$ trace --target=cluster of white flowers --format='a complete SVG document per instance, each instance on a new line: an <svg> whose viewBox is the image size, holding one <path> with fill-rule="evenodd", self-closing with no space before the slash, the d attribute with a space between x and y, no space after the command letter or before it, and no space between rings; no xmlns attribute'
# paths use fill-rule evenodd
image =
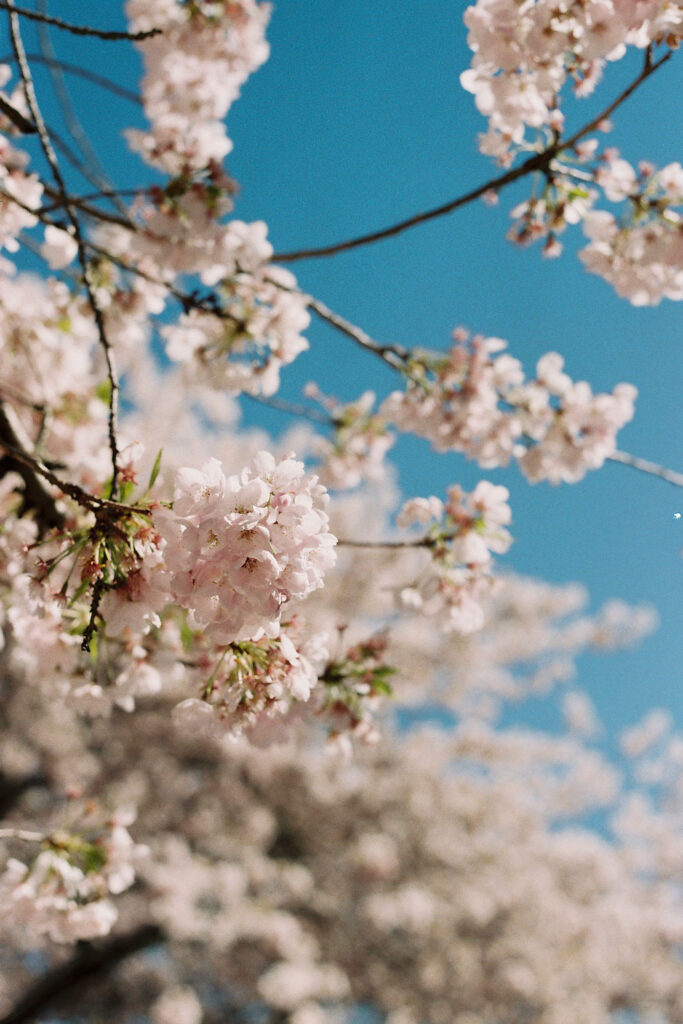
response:
<svg viewBox="0 0 683 1024"><path fill-rule="evenodd" d="M330 415L333 431L331 438L316 437L313 452L321 460L316 470L322 482L331 489L348 489L356 487L364 481L380 481L384 474L384 457L396 439L387 429L387 423L382 417L372 412L375 401L375 392L367 391L354 402L344 404L333 398L322 393L316 384L310 382L305 389L305 394L319 402Z"/></svg>
<svg viewBox="0 0 683 1024"><path fill-rule="evenodd" d="M507 234L508 239L520 245L526 245L542 238L546 239L543 251L543 255L549 258L556 258L562 253L562 244L556 239L568 226L578 224L588 213L597 195L596 190L589 188L557 172L547 183L542 196L535 196L516 205L509 214L515 221Z"/></svg>
<svg viewBox="0 0 683 1024"><path fill-rule="evenodd" d="M617 384L612 394L594 394L586 381L573 382L562 370L563 358L557 353L548 353L538 361L536 379L525 381L521 363L503 351L507 343L497 338L472 337L460 328L454 334L455 343L446 356L426 355L412 361L406 391L390 394L380 411L400 429L430 439L437 451L459 450L485 468L507 465L511 458L517 459L524 474L534 482L546 479L553 483L579 481L588 469L599 468L616 447L616 432L632 418L636 389L629 384Z"/></svg>
<svg viewBox="0 0 683 1024"><path fill-rule="evenodd" d="M683 299L683 226L676 211L669 211L668 215L629 226L620 225L613 215L607 211L593 211L584 219L584 231L590 242L579 254L587 270L600 276L612 284L618 294L637 306L658 304L662 298Z"/></svg>
<svg viewBox="0 0 683 1024"><path fill-rule="evenodd" d="M506 164L512 160L511 147L525 144L525 128L560 130L564 120L560 107L562 88L568 77L573 81L577 95L589 95L599 79L605 61L621 58L628 44L643 48L651 43L666 40L673 45L683 30L683 14L678 3L665 0L573 0L561 4L548 0L479 0L465 11L469 47L475 52L471 68L461 75L461 85L475 95L477 108L489 119L489 131L480 137L480 150Z"/></svg>
<svg viewBox="0 0 683 1024"><path fill-rule="evenodd" d="M335 537L330 533L326 508L328 496L315 477L306 477L303 464L289 457L277 462L271 454L263 452L238 476L226 477L219 462L213 458L199 470L184 468L177 473L173 509L158 509L153 519L166 544L165 561L171 575L171 591L175 600L190 612L190 625L218 644L278 636L283 606L290 599L300 599L323 585L324 572L335 563Z"/></svg>
<svg viewBox="0 0 683 1024"><path fill-rule="evenodd" d="M270 266L255 274L237 274L224 288L224 310L219 314L194 310L180 318L179 323L162 328L169 358L184 365L190 379L233 393L273 395L279 388L281 367L292 362L299 354L308 348L308 343L301 333L310 322L305 296L296 291L296 281L293 275L282 268Z"/></svg>
<svg viewBox="0 0 683 1024"><path fill-rule="evenodd" d="M204 687L204 699L187 698L176 706L173 713L174 720L183 730L218 737L228 734L238 736L251 729L265 718L285 715L294 702L306 703L318 681L319 674L328 656L327 643L322 635L296 647L292 637L283 629L277 638L235 643L226 648L218 657L218 663Z"/></svg>
<svg viewBox="0 0 683 1024"><path fill-rule="evenodd" d="M132 31L162 30L159 34L140 43L146 69L142 89L145 111L151 123L151 132L132 130L127 133L129 144L143 155L146 161L173 175L188 175L213 163L220 164L232 147L222 122L246 78L268 58L269 50L264 34L270 11L269 6L252 0L199 0L190 4L175 0L128 0L126 10Z"/></svg>
<svg viewBox="0 0 683 1024"><path fill-rule="evenodd" d="M446 632L471 633L482 628L485 618L482 602L494 584L489 572L492 560L491 552L504 553L511 545L511 536L505 528L511 520L507 489L482 480L470 494L464 494L458 486L450 488L445 506L433 496L428 499L413 499L404 504L397 520L400 526L409 526L415 523L427 524L432 518L444 521L431 528L427 536L432 553L432 561L424 574L408 586L401 587L396 594L401 607L418 610L427 615L437 617Z"/></svg>
<svg viewBox="0 0 683 1024"><path fill-rule="evenodd" d="M10 858L0 879L0 891L4 910L3 927L19 927L32 942L46 936L54 942L70 943L107 934L119 916L108 895L117 895L130 887L135 879L135 863L149 854L148 848L133 841L126 827L136 816L128 811L120 811L113 816L102 834L91 840L64 831L45 838L44 848L29 866L17 859Z"/></svg>
<svg viewBox="0 0 683 1024"><path fill-rule="evenodd" d="M25 170L29 158L25 152L15 149L5 135L0 135L0 248L15 253L19 247L17 237L22 230L35 226L37 219L29 210L39 208L44 188L36 176L27 174ZM7 69L5 65L0 65L0 83ZM7 269L12 266L4 261Z"/></svg>

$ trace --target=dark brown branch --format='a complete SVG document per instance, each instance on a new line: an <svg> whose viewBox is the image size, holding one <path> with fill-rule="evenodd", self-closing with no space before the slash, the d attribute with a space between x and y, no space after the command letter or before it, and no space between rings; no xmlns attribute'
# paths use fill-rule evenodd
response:
<svg viewBox="0 0 683 1024"><path fill-rule="evenodd" d="M653 63L648 55L652 52L648 49L643 68L641 72L632 83L628 86L596 117L562 144L561 149L570 149L582 138L599 127L600 122L607 120L614 111L649 77L668 61L673 55L673 49L662 56L657 62Z"/></svg>
<svg viewBox="0 0 683 1024"><path fill-rule="evenodd" d="M40 50L45 59L55 96L59 105L67 131L81 155L83 167L89 172L88 178L96 187L113 194L114 187L87 133L81 123L72 101L63 70L59 67L59 63L51 41L50 29L47 23L41 22L37 25ZM47 15L47 0L37 0L39 13ZM122 202L113 197L112 201L122 214L126 215L126 209Z"/></svg>
<svg viewBox="0 0 683 1024"><path fill-rule="evenodd" d="M83 944L71 959L64 964L57 966L37 980L19 999L12 1009L0 1019L0 1024L26 1024L35 1020L37 1016L56 1004L66 995L77 991L92 981L107 974L121 961L141 950L165 941L165 935L157 925L145 924L128 933L112 937L98 944Z"/></svg>
<svg viewBox="0 0 683 1024"><path fill-rule="evenodd" d="M15 778L0 771L0 817L6 817L19 801L25 792L35 787L44 787L47 783L47 778L37 772L23 777Z"/></svg>
<svg viewBox="0 0 683 1024"><path fill-rule="evenodd" d="M150 515L149 509L141 507L131 506L96 496L91 494L76 484L62 480L36 458L28 453L21 445L5 439L2 435L2 417L7 415L0 409L0 449L4 449L11 457L23 466L27 467L40 477L46 480L87 510L97 513L103 510L111 512L113 516L134 514L143 515ZM16 439L16 434L11 435Z"/></svg>
<svg viewBox="0 0 683 1024"><path fill-rule="evenodd" d="M67 189L38 103L21 35L18 13L13 0L0 0L0 5L10 10L9 16L12 45L23 84L28 106L37 128L40 143L61 197L78 246L78 256L89 304L93 313L99 340L104 353L110 387L108 427L112 464L112 474L109 498L115 499L117 493L119 476L117 426L119 385L113 349L107 337L103 316L91 280L90 265L78 217L69 201Z"/></svg>
<svg viewBox="0 0 683 1024"><path fill-rule="evenodd" d="M136 198L147 195L147 190L143 187L134 188L98 191L79 196L70 196L70 201L76 206L96 218L101 218L102 212L98 208L86 206L90 203L99 199L106 199L114 197ZM49 213L61 208L63 204L60 198L54 202L41 208L41 213ZM133 224L129 222L129 227Z"/></svg>
<svg viewBox="0 0 683 1024"><path fill-rule="evenodd" d="M24 134L35 134L37 130L36 126L28 120L13 106L0 96L0 110L14 125L18 130Z"/></svg>
<svg viewBox="0 0 683 1024"><path fill-rule="evenodd" d="M137 225L126 217L114 215L90 205L86 200L71 196L61 197L59 191L44 184L44 191L53 201L49 207L43 208L43 212L55 210L68 204L98 221L112 223L132 231L138 231ZM99 193L104 198L113 198L115 194L114 190L105 189ZM82 165L79 170L83 170Z"/></svg>
<svg viewBox="0 0 683 1024"><path fill-rule="evenodd" d="M101 30L87 26L73 24L52 16L32 10L18 7L10 0L0 0L0 9L8 10L22 17L50 25L77 35L92 37L107 41L126 40L137 41L146 39L161 33L161 29L155 28L143 32L133 33L118 31Z"/></svg>
<svg viewBox="0 0 683 1024"><path fill-rule="evenodd" d="M31 509L35 511L38 523L42 529L61 528L64 524L65 516L57 507L54 499L42 482L41 475L31 463L34 461L25 451L4 408L0 404L0 450L5 452L0 458L0 478L9 472L16 472L24 482L23 501L23 510Z"/></svg>
<svg viewBox="0 0 683 1024"><path fill-rule="evenodd" d="M646 61L642 71L630 85L595 118L565 141L557 140L541 152L532 155L518 166L458 197L433 209L414 215L391 226L344 241L325 246L275 254L272 260L278 262L292 262L304 259L330 256L397 235L417 225L450 213L472 202L491 190L497 191L533 172L547 170L552 160L563 150L572 148L585 135L596 129L600 122L606 119L652 74L672 57L672 50L654 63Z"/></svg>

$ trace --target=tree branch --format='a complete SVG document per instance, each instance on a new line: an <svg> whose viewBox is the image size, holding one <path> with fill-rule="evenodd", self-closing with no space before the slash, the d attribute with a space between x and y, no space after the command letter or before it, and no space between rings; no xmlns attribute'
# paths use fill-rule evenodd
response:
<svg viewBox="0 0 683 1024"><path fill-rule="evenodd" d="M423 537L412 540L380 540L376 541L368 540L361 540L337 538L337 545L342 546L358 548L393 549L418 548L429 548L434 547L436 542L431 538L427 537Z"/></svg>
<svg viewBox="0 0 683 1024"><path fill-rule="evenodd" d="M142 105L142 99L137 93L125 87L111 81L105 77L79 65L64 61L62 59L52 60L39 53L27 53L27 58L30 62L44 65L48 67L56 66L68 73L80 77L109 91L114 95L140 106ZM0 64L12 62L17 63L14 54L5 54L0 57Z"/></svg>
<svg viewBox="0 0 683 1024"><path fill-rule="evenodd" d="M330 256L397 235L417 225L450 213L474 201L490 190L498 191L532 172L547 169L560 151L571 148L584 136L595 129L600 122L608 118L646 79L672 57L672 50L654 63L647 62L635 80L595 118L564 142L558 140L541 152L534 154L518 166L458 197L433 209L414 215L391 226L331 245L273 254L273 262L292 262L304 259Z"/></svg>
<svg viewBox="0 0 683 1024"><path fill-rule="evenodd" d="M119 476L117 426L119 385L114 353L106 333L103 316L91 281L90 266L78 218L69 200L68 194L37 99L21 36L18 13L13 0L0 0L0 6L9 9L10 30L12 45L23 84L29 109L36 125L42 149L64 204L65 211L72 227L78 248L78 256L89 304L93 313L99 340L104 353L110 387L108 430L112 464L112 473L109 498L115 499L117 493Z"/></svg>
<svg viewBox="0 0 683 1024"><path fill-rule="evenodd" d="M12 430L5 413L0 405L0 447L9 453L11 457L23 466L27 467L39 476L43 478L89 511L97 512L101 510L108 510L116 514L129 514L150 515L149 509L132 506L93 495L77 485L59 478L36 458L28 453L21 445L5 439L2 433L7 433L17 441L16 436ZM6 432L5 423L9 426L10 430ZM48 495L49 501L54 500Z"/></svg>
<svg viewBox="0 0 683 1024"><path fill-rule="evenodd" d="M362 347L376 355L395 369L404 370L410 355L409 349L393 344L381 344L374 340L363 330L330 309L325 304L311 296L307 296L307 306L320 318L329 323Z"/></svg>
<svg viewBox="0 0 683 1024"><path fill-rule="evenodd" d="M676 486L683 487L683 474L647 460L638 457L622 451L617 450L612 455L608 456L609 460L615 462L634 468L642 472L659 477Z"/></svg>
<svg viewBox="0 0 683 1024"><path fill-rule="evenodd" d="M288 401L275 396L254 395L246 393L242 397L267 407L273 408L286 414L302 418L328 426L333 426L335 421L332 416L314 407L309 407L302 404Z"/></svg>
<svg viewBox="0 0 683 1024"><path fill-rule="evenodd" d="M0 478L9 472L15 472L22 478L24 485L23 506L35 510L39 524L45 529L60 528L64 525L65 516L56 506L55 500L39 478L45 475L37 469L34 459L25 451L5 410L0 403L0 448L7 453L0 458Z"/></svg>
<svg viewBox="0 0 683 1024"><path fill-rule="evenodd" d="M0 840L16 840L28 842L43 842L48 836L44 833L18 828L8 827L6 828L0 828Z"/></svg>
<svg viewBox="0 0 683 1024"><path fill-rule="evenodd" d="M37 25L40 50L46 62L56 98L60 108L67 131L82 156L82 163L89 173L88 180L92 181L95 187L113 195L114 185L109 179L89 136L83 127L73 104L63 71L60 67L52 44L49 25L43 21ZM37 0L39 13L47 15L47 0ZM124 216L128 213L120 199L112 198L114 204Z"/></svg>
<svg viewBox="0 0 683 1024"><path fill-rule="evenodd" d="M26 1024L35 1020L38 1015L56 1003L66 994L76 991L92 980L106 974L122 960L143 949L165 941L165 935L157 925L145 924L126 934L114 936L99 944L83 944L71 959L64 964L57 966L37 980L19 999L12 1009L0 1019L0 1024Z"/></svg>
<svg viewBox="0 0 683 1024"><path fill-rule="evenodd" d="M18 7L10 0L0 0L0 9L7 10L28 19L44 23L77 35L93 37L106 41L126 40L137 41L146 39L161 33L161 29L155 28L143 32L133 33L122 31L112 31L96 29L88 26L76 25L52 16L32 10Z"/></svg>

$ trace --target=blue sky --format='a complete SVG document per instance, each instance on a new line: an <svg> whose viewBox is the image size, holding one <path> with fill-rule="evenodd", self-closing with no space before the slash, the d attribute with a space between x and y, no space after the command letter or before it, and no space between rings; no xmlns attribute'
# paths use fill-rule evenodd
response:
<svg viewBox="0 0 683 1024"><path fill-rule="evenodd" d="M277 251L336 241L386 225L450 199L498 173L492 163L477 152L476 135L485 125L458 79L471 60L461 16L465 6L449 0L343 0L282 0L275 4L270 30L271 60L248 81L227 122L235 148L226 165L242 186L235 213L244 220L265 219ZM680 307L665 300L657 309L634 309L601 280L585 273L575 254L583 243L580 231L567 232L562 259L544 262L538 247L522 251L504 240L513 204L528 194L528 180L504 192L496 209L478 203L394 238L325 260L311 260L294 265L301 287L381 340L444 348L456 324L505 338L530 373L540 355L553 349L565 355L567 373L604 391L626 380L640 389L635 419L619 434L622 449L682 471ZM683 490L614 464L572 486L529 485L515 469L483 472L456 455L436 456L424 442L404 440L396 450L405 495L436 493L455 481L469 487L484 475L511 488L515 542L504 562L512 569L559 582L579 580L588 586L595 606L612 597L657 605L662 627L637 650L583 659L581 678L610 729L629 723L654 704L666 706L683 722L682 523L672 515L683 508ZM680 56L656 74L617 114L610 141L630 160L648 158L660 165L678 158ZM316 377L322 388L349 400L370 386L382 394L399 383L380 364L324 325L314 323L309 333L312 350L284 374L283 396L297 398L305 381ZM123 186L136 184L148 174L125 149L120 129L139 120L139 112L91 86L69 79L86 127L111 176ZM52 38L60 54L131 86L137 77L137 63L124 44L86 42L58 33ZM578 127L611 100L638 70L640 55L609 68L595 98L573 106L568 127ZM73 0L58 11L78 21L92 20L92 5ZM247 415L277 430L290 426L290 420L249 408ZM123 25L118 5L105 5L109 28ZM39 75L38 86L47 95L49 82Z"/></svg>

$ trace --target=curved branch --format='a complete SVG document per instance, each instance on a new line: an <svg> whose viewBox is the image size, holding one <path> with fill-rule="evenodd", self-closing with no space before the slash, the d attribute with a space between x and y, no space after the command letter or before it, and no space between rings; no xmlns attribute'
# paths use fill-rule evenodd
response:
<svg viewBox="0 0 683 1024"><path fill-rule="evenodd" d="M404 370L410 354L408 350L395 344L381 344L374 340L363 330L330 309L323 302L307 295L307 306L319 317L353 340L363 348L378 356L394 369Z"/></svg>
<svg viewBox="0 0 683 1024"><path fill-rule="evenodd" d="M165 935L157 925L145 924L128 933L112 937L99 945L85 944L69 961L54 968L37 980L19 999L12 1009L0 1019L0 1024L26 1024L33 1021L46 1009L52 1006L66 994L79 989L90 981L107 973L122 960L141 950L165 941Z"/></svg>
<svg viewBox="0 0 683 1024"><path fill-rule="evenodd" d="M41 22L37 25L40 50L46 61L55 96L60 107L66 128L82 157L82 163L90 173L90 178L96 187L113 194L114 184L107 178L107 173L88 135L80 121L67 86L64 72L60 67L52 43L49 27L47 23ZM37 0L39 13L47 15L47 0ZM127 211L120 199L112 198L114 204L124 216Z"/></svg>
<svg viewBox="0 0 683 1024"><path fill-rule="evenodd" d="M517 167L489 180L476 188L456 198L430 210L416 214L391 226L331 245L275 254L272 259L277 262L293 262L305 259L330 256L397 235L417 225L448 214L472 202L491 190L497 191L532 172L547 169L560 151L571 148L584 136L595 129L600 122L608 118L646 79L671 58L674 51L670 51L653 64L647 58L643 69L633 82L627 87L596 117L564 142L557 140L541 152L533 154Z"/></svg>
<svg viewBox="0 0 683 1024"><path fill-rule="evenodd" d="M126 40L137 41L146 39L161 33L162 29L156 28L142 32L132 33L119 31L101 30L87 26L73 24L52 16L32 10L18 7L10 0L0 0L0 8L14 13L25 18L53 26L77 35L92 37L107 41Z"/></svg>
<svg viewBox="0 0 683 1024"><path fill-rule="evenodd" d="M19 21L19 11L13 0L0 0L0 5L9 10L10 34L13 48L23 85L28 107L36 126L42 150L49 166L74 234L78 249L78 257L89 305L92 311L100 344L103 350L110 387L108 428L112 465L112 474L109 498L115 499L117 493L119 472L118 458L119 454L117 431L119 384L114 353L106 332L103 314L96 297L91 278L91 269L78 218L69 200L68 192L50 139L46 124L39 107L31 73L23 43Z"/></svg>
<svg viewBox="0 0 683 1024"><path fill-rule="evenodd" d="M111 81L105 77L79 65L64 61L62 59L52 60L39 53L27 53L27 59L33 63L43 64L49 68L55 66L68 73L82 78L107 90L121 98L141 106L143 101L138 94L127 88ZM14 54L5 54L0 57L0 64L12 62L17 63Z"/></svg>
<svg viewBox="0 0 683 1024"><path fill-rule="evenodd" d="M24 484L23 497L23 507L35 510L39 525L44 529L61 528L64 524L65 516L58 508L52 496L41 481L42 472L38 470L31 456L25 451L5 410L0 403L0 450L8 453L0 456L0 479L8 472L16 472L22 479Z"/></svg>

